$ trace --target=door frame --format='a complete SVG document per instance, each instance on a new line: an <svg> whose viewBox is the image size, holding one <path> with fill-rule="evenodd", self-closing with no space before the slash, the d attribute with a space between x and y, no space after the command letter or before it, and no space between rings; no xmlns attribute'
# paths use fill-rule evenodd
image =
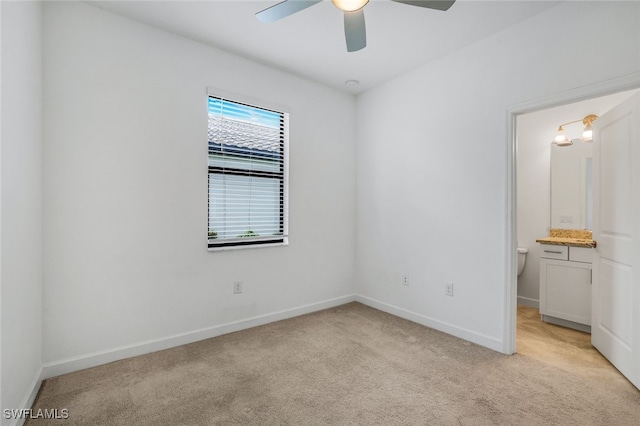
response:
<svg viewBox="0 0 640 426"><path fill-rule="evenodd" d="M503 330L503 353L510 355L516 352L517 291L517 131L516 124L517 116L528 113L608 95L616 93L640 88L640 71L631 74L580 87L555 94L512 105L506 108L506 170L505 253L505 264Z"/></svg>

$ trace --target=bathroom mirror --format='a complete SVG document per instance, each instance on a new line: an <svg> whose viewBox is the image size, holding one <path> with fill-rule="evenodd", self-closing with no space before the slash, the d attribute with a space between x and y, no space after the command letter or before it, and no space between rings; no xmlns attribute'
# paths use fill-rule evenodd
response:
<svg viewBox="0 0 640 426"><path fill-rule="evenodd" d="M574 229L592 229L592 159L593 145L577 139L573 141L573 145L567 146L558 146L551 143L551 228Z"/></svg>

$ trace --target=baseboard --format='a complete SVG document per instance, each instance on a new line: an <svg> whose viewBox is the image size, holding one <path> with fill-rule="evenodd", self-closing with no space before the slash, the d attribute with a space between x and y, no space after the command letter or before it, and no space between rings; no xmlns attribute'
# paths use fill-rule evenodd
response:
<svg viewBox="0 0 640 426"><path fill-rule="evenodd" d="M542 321L553 324L581 331L586 333L591 334L591 326L583 324L546 315L541 316Z"/></svg>
<svg viewBox="0 0 640 426"><path fill-rule="evenodd" d="M503 342L498 339L441 321L361 295L348 295L290 309L279 311L234 322L214 326L181 334L81 356L44 364L33 394L34 400L40 385L40 381L49 378L105 364L124 359L199 341L242 330L306 314L356 301L391 314L426 326L477 344L499 352L503 351Z"/></svg>
<svg viewBox="0 0 640 426"><path fill-rule="evenodd" d="M39 391L42 383L42 368L40 368L34 376L29 388L27 392L23 398L19 407L14 408L17 409L28 409L32 407ZM13 418L9 424L11 426L22 426L26 419L24 418ZM15 407L3 407L3 409L8 408L13 408Z"/></svg>
<svg viewBox="0 0 640 426"><path fill-rule="evenodd" d="M503 353L503 343L501 340L438 320L410 311L367 297L360 295L356 295L355 300L366 305L391 314L423 325L488 348Z"/></svg>
<svg viewBox="0 0 640 426"><path fill-rule="evenodd" d="M290 309L275 312L238 321L214 326L202 329L136 344L54 362L48 363L43 366L42 379L48 378L105 364L123 359L154 352L234 332L302 315L356 301L355 295L347 295Z"/></svg>
<svg viewBox="0 0 640 426"><path fill-rule="evenodd" d="M521 296L517 296L517 304L538 309L539 309L539 300L537 299L529 298Z"/></svg>

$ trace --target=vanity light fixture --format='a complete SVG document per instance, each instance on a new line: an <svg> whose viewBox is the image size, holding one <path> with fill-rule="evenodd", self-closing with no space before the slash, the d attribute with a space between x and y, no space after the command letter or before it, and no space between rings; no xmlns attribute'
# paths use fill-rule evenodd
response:
<svg viewBox="0 0 640 426"><path fill-rule="evenodd" d="M585 126L582 135L581 140L586 143L592 142L593 131L592 130L592 123L599 117L594 114L589 114L580 120L576 120L561 124L558 128L558 132L553 141L553 143L559 146L568 146L574 144L567 136L564 131L564 126L575 123L582 122Z"/></svg>

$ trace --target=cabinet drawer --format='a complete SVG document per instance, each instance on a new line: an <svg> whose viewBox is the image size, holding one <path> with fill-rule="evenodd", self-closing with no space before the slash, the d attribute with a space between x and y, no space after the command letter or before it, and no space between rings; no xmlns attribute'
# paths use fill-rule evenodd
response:
<svg viewBox="0 0 640 426"><path fill-rule="evenodd" d="M591 263L592 261L592 248L574 247L569 247L569 260L578 262Z"/></svg>
<svg viewBox="0 0 640 426"><path fill-rule="evenodd" d="M541 244L542 251L541 252L541 258L555 259L560 260L569 260L569 248L568 246Z"/></svg>

